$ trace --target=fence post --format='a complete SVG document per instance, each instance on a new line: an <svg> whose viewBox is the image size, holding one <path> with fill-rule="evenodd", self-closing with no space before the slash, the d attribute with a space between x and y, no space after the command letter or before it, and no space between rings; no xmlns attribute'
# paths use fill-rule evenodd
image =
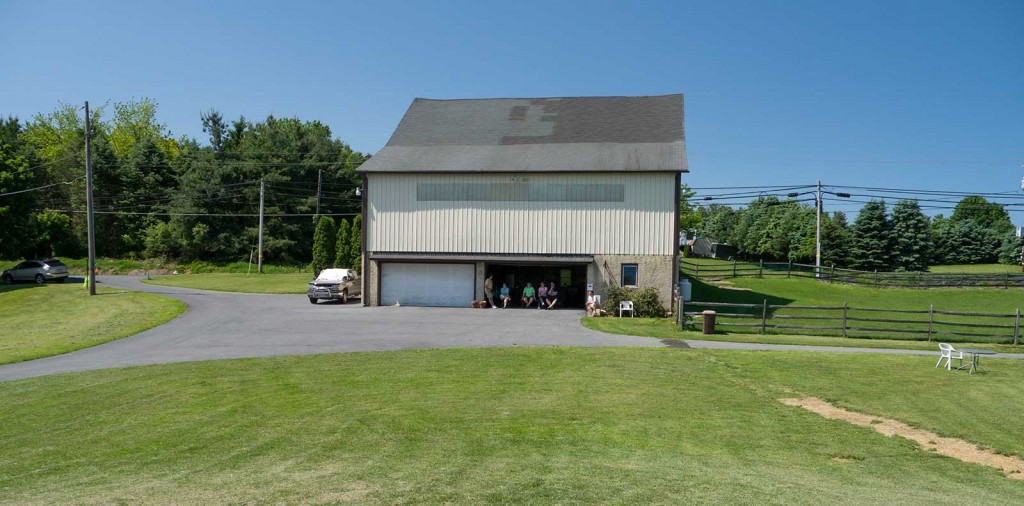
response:
<svg viewBox="0 0 1024 506"><path fill-rule="evenodd" d="M1020 308L1017 308L1015 316L1014 333L1014 340L1013 342L1014 346L1018 345L1020 333L1020 324L1021 312Z"/></svg>
<svg viewBox="0 0 1024 506"><path fill-rule="evenodd" d="M792 260L789 260L788 264L787 273L787 278L791 278L791 274L793 262Z"/></svg>
<svg viewBox="0 0 1024 506"><path fill-rule="evenodd" d="M762 316L762 322L761 333L764 334L766 330L767 309L768 309L767 299L764 299L763 303Z"/></svg>
<svg viewBox="0 0 1024 506"><path fill-rule="evenodd" d="M874 283L876 287L878 284L878 271L876 268L874 271Z"/></svg>
<svg viewBox="0 0 1024 506"><path fill-rule="evenodd" d="M696 278L700 278L699 272L700 268L700 264L698 262L696 265L694 277Z"/></svg>
<svg viewBox="0 0 1024 506"><path fill-rule="evenodd" d="M763 277L763 259L760 259L759 262L759 272L758 277L761 278Z"/></svg>
<svg viewBox="0 0 1024 506"><path fill-rule="evenodd" d="M928 337L928 341L931 342L932 338L933 331L934 311L934 304L930 304L929 314Z"/></svg>
<svg viewBox="0 0 1024 506"><path fill-rule="evenodd" d="M1004 275L1004 288L1009 288L1009 272L1005 272Z"/></svg>
<svg viewBox="0 0 1024 506"><path fill-rule="evenodd" d="M829 283L831 284L833 283L834 275L835 264L831 264L830 268L829 277Z"/></svg>
<svg viewBox="0 0 1024 506"><path fill-rule="evenodd" d="M679 296L677 302L677 322L681 331L684 330L685 325L684 304L684 300L683 296Z"/></svg>
<svg viewBox="0 0 1024 506"><path fill-rule="evenodd" d="M735 258L733 261L733 272L732 277L736 277L737 276L736 271L737 273L737 261Z"/></svg>
<svg viewBox="0 0 1024 506"><path fill-rule="evenodd" d="M848 306L848 302L844 301L843 313L842 324L842 337L848 337L847 332L847 326Z"/></svg>

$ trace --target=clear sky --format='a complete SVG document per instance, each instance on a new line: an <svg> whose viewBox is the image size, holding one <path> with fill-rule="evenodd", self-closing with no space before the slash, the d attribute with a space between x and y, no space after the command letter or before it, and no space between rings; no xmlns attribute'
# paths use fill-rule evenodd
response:
<svg viewBox="0 0 1024 506"><path fill-rule="evenodd" d="M651 1L595 2L387 1L339 2L202 1L150 2L0 0L0 41L4 62L0 76L0 115L30 116L54 110L60 101L93 104L147 97L159 102L159 117L174 134L205 139L198 115L215 108L229 118L263 119L269 114L321 121L357 150L374 153L384 145L413 98L457 98L684 94L690 187L802 185L815 184L983 192L1016 192L1018 199L1024 159L1024 0L906 1ZM1024 220L1024 204L1010 213L1019 226ZM852 211L860 206L852 202L825 205Z"/></svg>

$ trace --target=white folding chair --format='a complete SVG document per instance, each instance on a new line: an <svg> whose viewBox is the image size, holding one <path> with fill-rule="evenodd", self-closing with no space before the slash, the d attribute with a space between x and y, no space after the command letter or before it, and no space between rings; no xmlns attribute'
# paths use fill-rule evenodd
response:
<svg viewBox="0 0 1024 506"><path fill-rule="evenodd" d="M634 306L632 301L621 301L619 307L619 317L622 317L623 313L627 311L630 313L631 318L634 317Z"/></svg>
<svg viewBox="0 0 1024 506"><path fill-rule="evenodd" d="M954 357L960 361L960 368L963 369L963 352L955 350L955 348L949 344L945 343L939 343L940 351L940 358L935 367L939 367L943 359L946 359L946 366L947 370L951 370L951 361Z"/></svg>

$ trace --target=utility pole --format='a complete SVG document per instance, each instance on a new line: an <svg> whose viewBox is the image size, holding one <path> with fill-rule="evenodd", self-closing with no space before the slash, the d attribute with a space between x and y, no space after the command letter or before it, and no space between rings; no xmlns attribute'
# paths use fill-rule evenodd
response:
<svg viewBox="0 0 1024 506"><path fill-rule="evenodd" d="M87 249L88 253L87 270L87 276L90 295L96 295L95 280L95 239L94 202L92 186L91 151L90 143L91 127L89 107L88 101L86 101L84 106L85 114L85 146L86 180L87 230Z"/></svg>
<svg viewBox="0 0 1024 506"><path fill-rule="evenodd" d="M314 227L318 225L320 210L321 191L322 181L322 169L318 169L318 183L316 199L316 210L314 220Z"/></svg>
<svg viewBox="0 0 1024 506"><path fill-rule="evenodd" d="M262 274L263 250L263 239L264 217L264 193L265 187L263 178L261 178L260 185L259 219L258 246L258 273Z"/></svg>
<svg viewBox="0 0 1024 506"><path fill-rule="evenodd" d="M816 278L820 278L821 262L821 223L822 201L821 181L817 181L816 198L816 249L815 272Z"/></svg>

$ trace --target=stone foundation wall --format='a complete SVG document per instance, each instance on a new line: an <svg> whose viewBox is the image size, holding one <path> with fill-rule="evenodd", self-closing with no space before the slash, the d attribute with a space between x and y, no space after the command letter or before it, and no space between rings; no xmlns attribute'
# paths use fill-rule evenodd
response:
<svg viewBox="0 0 1024 506"><path fill-rule="evenodd" d="M594 255L594 262L596 272L591 276L596 294L605 294L609 285L621 286L622 264L637 264L637 289L653 287L657 290L662 305L671 312L673 304L673 286L678 263L674 256L643 256L621 255Z"/></svg>

